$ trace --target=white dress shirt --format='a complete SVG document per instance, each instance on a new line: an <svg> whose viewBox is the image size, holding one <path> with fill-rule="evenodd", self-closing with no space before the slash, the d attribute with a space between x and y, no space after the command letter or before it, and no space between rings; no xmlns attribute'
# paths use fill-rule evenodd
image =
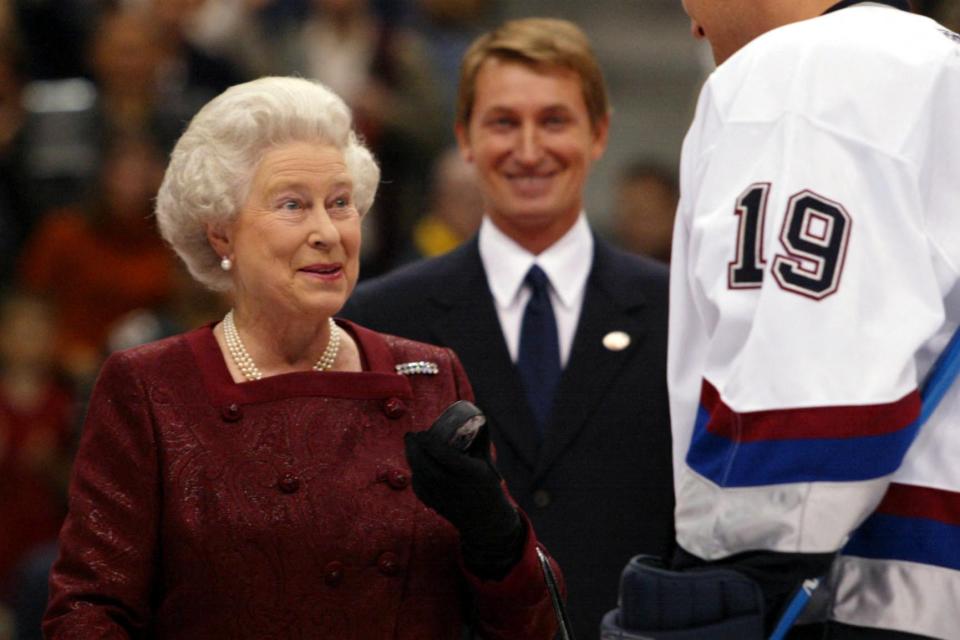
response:
<svg viewBox="0 0 960 640"><path fill-rule="evenodd" d="M577 221L566 234L539 255L532 254L506 235L485 216L482 222L478 240L479 251L511 360L517 363L521 325L524 311L531 294L530 288L524 284L525 276L533 264L538 264L550 280L550 298L557 324L560 352L561 366L565 367L569 358L584 298L587 279L592 265L594 239L582 211Z"/></svg>

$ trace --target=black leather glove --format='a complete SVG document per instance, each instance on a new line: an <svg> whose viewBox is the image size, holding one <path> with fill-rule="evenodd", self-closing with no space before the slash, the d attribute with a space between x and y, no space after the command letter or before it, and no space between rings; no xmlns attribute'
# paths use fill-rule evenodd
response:
<svg viewBox="0 0 960 640"><path fill-rule="evenodd" d="M421 501L451 523L459 531L465 566L480 579L501 580L518 561L524 547L526 532L521 519L503 491L500 475L491 462L488 428L484 425L467 451L461 451L452 446L434 431L411 432L405 435L405 448L407 460L412 472L412 488Z"/></svg>

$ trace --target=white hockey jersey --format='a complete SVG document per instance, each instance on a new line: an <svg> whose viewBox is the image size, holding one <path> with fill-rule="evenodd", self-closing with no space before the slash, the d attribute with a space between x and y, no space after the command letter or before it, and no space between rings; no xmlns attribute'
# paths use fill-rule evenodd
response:
<svg viewBox="0 0 960 640"><path fill-rule="evenodd" d="M832 617L852 624L911 632L938 638L960 638L960 382L928 423L918 423L921 381L960 318L960 37L929 19L875 3L864 3L772 31L754 40L718 68L706 82L682 153L680 202L673 245L668 372L674 435L678 542L687 551L710 561L753 549L810 554L843 551L831 580L836 592Z"/></svg>

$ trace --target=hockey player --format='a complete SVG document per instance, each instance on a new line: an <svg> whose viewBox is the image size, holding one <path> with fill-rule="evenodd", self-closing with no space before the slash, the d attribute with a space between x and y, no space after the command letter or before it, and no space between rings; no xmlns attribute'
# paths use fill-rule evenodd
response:
<svg viewBox="0 0 960 640"><path fill-rule="evenodd" d="M620 609L605 618L605 638L721 638L725 628L745 640L741 624L761 611L768 635L805 581L827 576L829 638L960 638L960 383L928 421L919 420L921 383L960 318L960 37L929 19L911 14L906 0L683 0L695 35L710 41L718 67L705 84L681 157L681 195L673 247L668 372L674 437L679 555L671 573L635 563L626 571ZM721 601L747 597L752 583L762 592L762 606L733 615ZM650 594L635 591L637 581L660 590L668 605L650 605ZM701 594L683 608L676 595Z"/></svg>

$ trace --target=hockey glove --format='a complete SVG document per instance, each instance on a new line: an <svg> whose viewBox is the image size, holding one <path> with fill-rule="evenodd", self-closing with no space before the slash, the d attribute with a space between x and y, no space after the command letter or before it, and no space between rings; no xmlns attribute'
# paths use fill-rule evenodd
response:
<svg viewBox="0 0 960 640"><path fill-rule="evenodd" d="M621 577L619 608L607 613L601 622L601 640L764 640L763 596L759 587L754 581L734 571L725 569L710 569L682 572L666 570L660 560L652 556L634 556L626 566Z"/></svg>

